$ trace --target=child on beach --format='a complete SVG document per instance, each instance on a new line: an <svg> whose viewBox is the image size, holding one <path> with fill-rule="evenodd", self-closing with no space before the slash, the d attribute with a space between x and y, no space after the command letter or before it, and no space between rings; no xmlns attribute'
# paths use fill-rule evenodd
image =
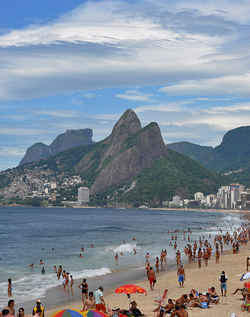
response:
<svg viewBox="0 0 250 317"><path fill-rule="evenodd" d="M73 277L74 276L70 275L70 283L71 291L73 291L73 286L74 282Z"/></svg>
<svg viewBox="0 0 250 317"><path fill-rule="evenodd" d="M12 297L12 283L10 277L8 280L8 290L7 290L9 298L10 297Z"/></svg>

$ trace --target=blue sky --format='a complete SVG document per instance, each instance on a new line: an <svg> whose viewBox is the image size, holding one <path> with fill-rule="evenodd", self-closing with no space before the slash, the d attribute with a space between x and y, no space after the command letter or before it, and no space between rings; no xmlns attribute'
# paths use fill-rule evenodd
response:
<svg viewBox="0 0 250 317"><path fill-rule="evenodd" d="M37 142L42 142L49 145L55 137L69 129L93 128L93 141L103 140L110 133L114 124L126 109L130 108L134 110L144 126L154 121L159 124L165 143L187 141L202 145L218 146L226 132L231 129L250 124L250 0L231 0L211 1L197 0L164 1L152 0L130 1L111 0L107 1L53 0L0 0L0 152L0 171L17 166L29 146Z"/></svg>

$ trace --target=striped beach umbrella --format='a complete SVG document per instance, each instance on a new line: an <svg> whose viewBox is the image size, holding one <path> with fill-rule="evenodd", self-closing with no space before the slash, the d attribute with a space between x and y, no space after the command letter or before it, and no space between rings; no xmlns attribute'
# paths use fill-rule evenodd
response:
<svg viewBox="0 0 250 317"><path fill-rule="evenodd" d="M50 317L83 317L83 313L81 311L73 309L65 309L58 311L52 314Z"/></svg>
<svg viewBox="0 0 250 317"><path fill-rule="evenodd" d="M81 312L84 317L105 317L110 316L100 311L89 309L88 310L84 310Z"/></svg>

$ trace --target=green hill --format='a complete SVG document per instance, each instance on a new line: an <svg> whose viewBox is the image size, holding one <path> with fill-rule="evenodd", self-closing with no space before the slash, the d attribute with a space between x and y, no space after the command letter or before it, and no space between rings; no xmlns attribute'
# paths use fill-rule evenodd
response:
<svg viewBox="0 0 250 317"><path fill-rule="evenodd" d="M184 141L180 141L182 142L176 142L168 144L167 143L167 148L168 148L184 155L186 155L190 157L192 159L196 160L196 161L200 159L208 153L214 148L210 146L203 146L199 145Z"/></svg>

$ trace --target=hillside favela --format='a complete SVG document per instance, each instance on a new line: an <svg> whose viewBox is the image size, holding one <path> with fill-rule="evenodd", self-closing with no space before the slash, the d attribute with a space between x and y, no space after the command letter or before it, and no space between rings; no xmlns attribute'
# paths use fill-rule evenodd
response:
<svg viewBox="0 0 250 317"><path fill-rule="evenodd" d="M250 313L250 47L250 0L174 0L0 0L0 317L243 317Z"/></svg>

